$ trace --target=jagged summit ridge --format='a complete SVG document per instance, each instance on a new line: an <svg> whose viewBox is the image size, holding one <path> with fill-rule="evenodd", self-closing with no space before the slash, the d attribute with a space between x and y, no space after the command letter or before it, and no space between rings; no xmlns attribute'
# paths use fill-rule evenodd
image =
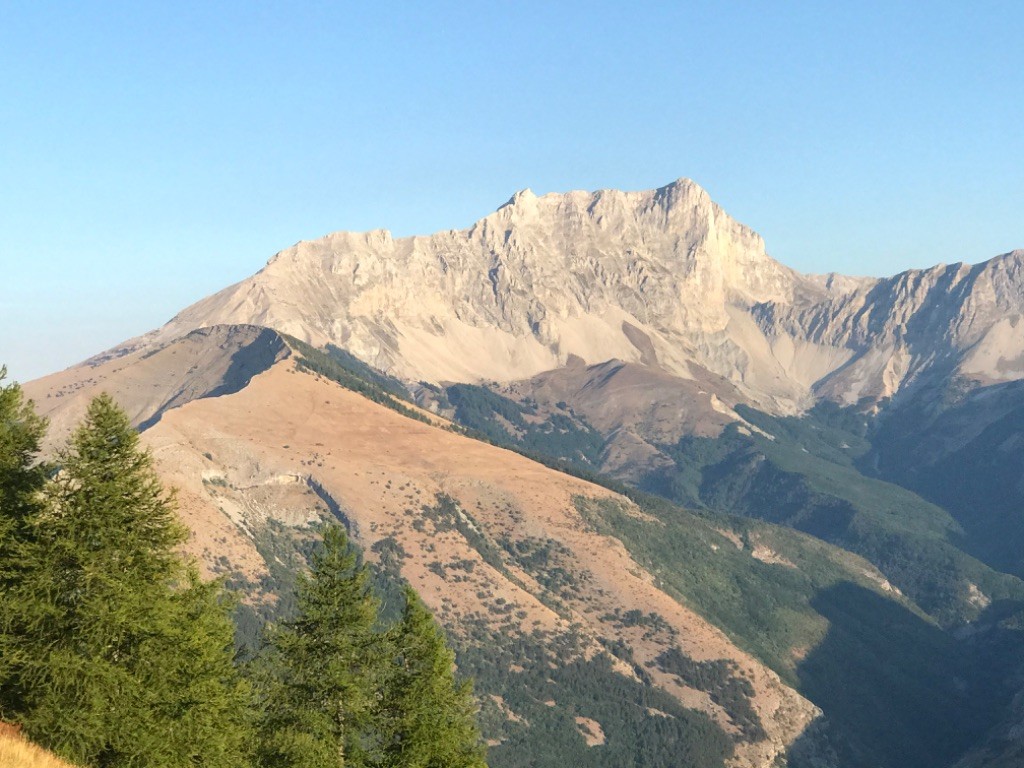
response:
<svg viewBox="0 0 1024 768"><path fill-rule="evenodd" d="M754 308L753 314L766 334L800 337L828 348L849 350L852 363L828 375L816 385L817 394L851 404L863 397L886 397L927 379L932 370L947 375L959 375L982 384L1024 378L1024 326L1019 325L1024 311L1024 251L1017 250L975 265L959 263L903 272L892 277L862 282L849 290L829 293L824 299L806 307L769 303Z"/></svg>
<svg viewBox="0 0 1024 768"><path fill-rule="evenodd" d="M654 190L551 193L537 196L527 188L466 229L396 239L386 230L335 233L280 251L259 273L184 310L166 326L135 343L164 343L200 326L243 323L269 326L316 344L335 343L391 374L415 381L513 381L561 367L575 356L593 365L614 358L653 367L680 378L726 380L747 401L776 412L800 410L822 395L848 402L891 395L938 360L934 340L951 366L971 361L966 372L995 380L1023 366L1024 344L1014 338L1014 318L1022 313L1020 251L974 267L959 265L906 272L889 279L802 275L771 258L760 235L732 218L694 181L682 179Z"/></svg>
<svg viewBox="0 0 1024 768"><path fill-rule="evenodd" d="M537 196L525 193L465 230L396 239L383 229L361 233L338 232L319 240L303 242L276 255L260 273L185 310L148 341L172 338L191 328L207 324L249 322L268 325L314 342L341 343L375 364L409 378L431 380L516 379L559 366L572 354L594 363L615 356L639 361L639 351L622 330L625 322L651 337L667 370L689 377L688 364L705 334L722 334L730 322L725 306L789 298L797 275L768 257L759 235L730 219L695 183L685 181L647 192L575 192Z"/></svg>

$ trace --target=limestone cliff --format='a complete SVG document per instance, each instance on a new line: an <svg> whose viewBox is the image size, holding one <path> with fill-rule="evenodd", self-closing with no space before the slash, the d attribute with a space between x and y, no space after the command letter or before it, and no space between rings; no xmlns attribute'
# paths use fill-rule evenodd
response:
<svg viewBox="0 0 1024 768"><path fill-rule="evenodd" d="M259 273L184 310L163 328L128 344L129 348L169 342L196 328L221 324L251 324L272 327L316 344L335 343L379 368L411 381L515 381L562 367L575 357L593 365L615 358L699 383L728 381L741 399L773 412L794 412L821 396L848 403L889 397L931 370L957 371L984 383L1024 376L1024 334L1017 331L1024 306L1021 266L1024 252L1017 251L976 266L961 264L907 272L887 279L802 275L770 258L759 235L733 220L693 181L681 180L656 190L637 192L607 190L536 196L527 189L467 229L396 239L383 229L361 234L340 232L278 252Z"/></svg>

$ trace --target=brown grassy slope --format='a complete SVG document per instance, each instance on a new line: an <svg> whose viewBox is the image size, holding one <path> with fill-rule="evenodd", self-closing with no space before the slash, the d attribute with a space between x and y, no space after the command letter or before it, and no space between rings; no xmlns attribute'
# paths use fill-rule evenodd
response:
<svg viewBox="0 0 1024 768"><path fill-rule="evenodd" d="M74 768L72 765L58 758L49 752L18 736L0 733L0 767L5 768Z"/></svg>
<svg viewBox="0 0 1024 768"><path fill-rule="evenodd" d="M292 527L321 517L326 503L336 505L349 522L355 538L369 554L375 544L388 538L402 546L401 571L449 630L456 635L482 623L506 636L541 632L554 639L580 633L585 657L602 653L600 639L624 641L642 666L673 645L695 660L731 659L757 691L752 703L768 735L761 741L738 744L734 766L764 766L796 738L815 715L815 708L705 620L664 593L616 539L599 534L584 522L574 503L575 497L604 498L640 511L610 491L551 470L521 456L403 416L321 378L295 371L294 362L284 359L234 395L194 401L169 412L144 435L166 482L179 488L182 515L194 532L192 549L212 572L226 567L256 578L267 568L252 538L271 519ZM422 508L435 504L439 493L456 501L460 516L502 560L496 567L464 533L431 518ZM571 575L569 587L545 584L546 573L513 557L515 546L534 546L552 544L558 566ZM670 675L655 675L655 682L687 706L702 709L730 730L729 716L704 693L678 684ZM608 616L617 608L661 616L667 629L656 638L620 625Z"/></svg>
<svg viewBox="0 0 1024 768"><path fill-rule="evenodd" d="M118 357L97 357L88 362L25 384L25 393L35 401L39 412L51 419L46 441L48 447L59 446L84 415L91 399L105 390L113 395L135 425L143 424L166 409L177 407L193 399L235 391L244 387L249 378L290 353L284 341L276 332L254 326L218 326L197 330L158 349L143 349Z"/></svg>

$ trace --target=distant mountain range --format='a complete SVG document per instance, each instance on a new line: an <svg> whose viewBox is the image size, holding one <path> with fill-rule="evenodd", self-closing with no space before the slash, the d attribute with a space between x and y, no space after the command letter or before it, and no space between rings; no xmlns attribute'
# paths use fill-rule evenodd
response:
<svg viewBox="0 0 1024 768"><path fill-rule="evenodd" d="M761 237L729 217L691 180L654 190L534 195L526 190L466 230L394 240L387 231L335 234L283 250L255 275L184 310L163 327L26 387L60 438L100 390L112 392L141 428L195 535L190 547L210 573L224 573L249 595L240 616L241 642L289 607L290 587L318 521L341 517L376 568L384 594L404 578L420 591L460 648L459 667L475 675L495 766L806 766L924 768L1014 765L1023 752L1019 695L1024 683L1024 250L977 265L936 266L883 279L799 274L768 257Z"/></svg>

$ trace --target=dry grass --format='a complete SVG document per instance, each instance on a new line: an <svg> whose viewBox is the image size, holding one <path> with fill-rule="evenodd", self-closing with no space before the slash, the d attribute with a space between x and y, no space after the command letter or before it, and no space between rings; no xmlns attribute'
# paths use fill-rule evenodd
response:
<svg viewBox="0 0 1024 768"><path fill-rule="evenodd" d="M0 765L4 768L75 768L70 764L61 760L45 750L17 736L0 733Z"/></svg>

